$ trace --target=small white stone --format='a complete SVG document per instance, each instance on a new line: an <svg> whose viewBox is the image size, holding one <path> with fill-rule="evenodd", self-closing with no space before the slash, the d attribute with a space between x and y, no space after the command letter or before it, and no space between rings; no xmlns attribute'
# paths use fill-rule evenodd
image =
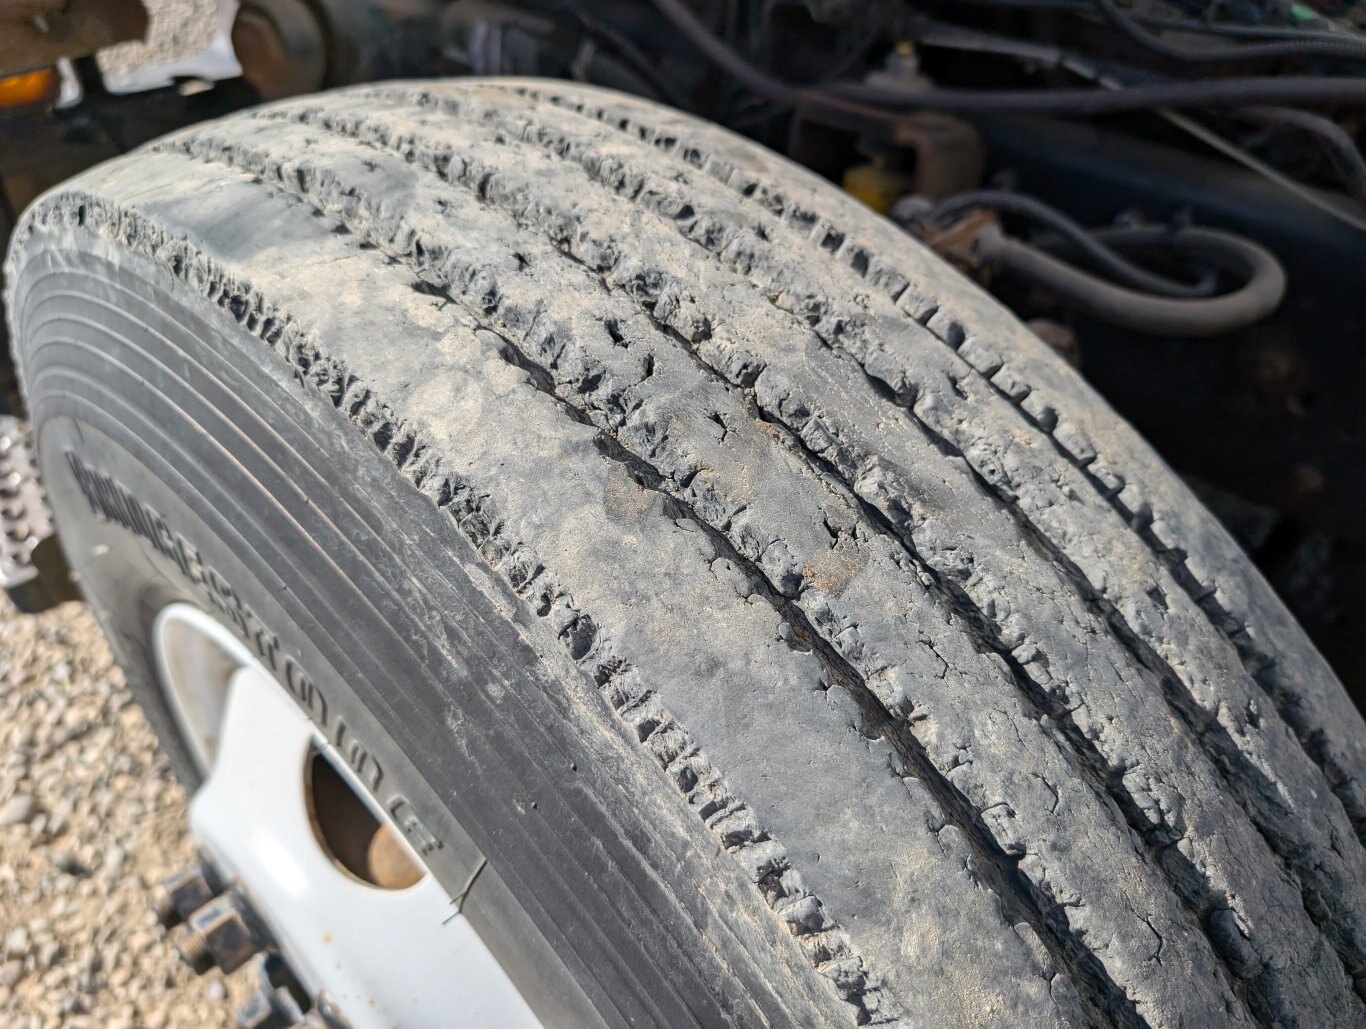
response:
<svg viewBox="0 0 1366 1029"><path fill-rule="evenodd" d="M11 988L16 985L23 976L24 969L22 961L16 960L9 960L0 965L0 986Z"/></svg>
<svg viewBox="0 0 1366 1029"><path fill-rule="evenodd" d="M14 795L0 807L0 827L6 827L28 822L38 812L38 806L33 797L23 793Z"/></svg>
<svg viewBox="0 0 1366 1029"><path fill-rule="evenodd" d="M9 932L5 938L5 955L12 958L22 958L28 953L30 942L28 930L22 926Z"/></svg>

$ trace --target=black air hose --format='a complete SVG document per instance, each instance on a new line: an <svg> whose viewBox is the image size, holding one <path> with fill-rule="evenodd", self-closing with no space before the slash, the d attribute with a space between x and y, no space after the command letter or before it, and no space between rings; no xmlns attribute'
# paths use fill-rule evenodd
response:
<svg viewBox="0 0 1366 1029"><path fill-rule="evenodd" d="M976 253L986 265L1000 272L1015 275L1052 292L1070 306L1104 322L1150 334L1169 336L1209 336L1245 327L1270 314L1282 300L1286 286L1285 272L1274 256L1256 243L1231 233L1205 228L1126 227L1097 230L1093 233L1107 245L1123 249L1161 248L1181 252L1184 257L1211 265L1240 278L1243 284L1227 294L1200 298L1157 297L1100 279L1028 244L1005 235L997 226L990 226L978 239Z"/></svg>

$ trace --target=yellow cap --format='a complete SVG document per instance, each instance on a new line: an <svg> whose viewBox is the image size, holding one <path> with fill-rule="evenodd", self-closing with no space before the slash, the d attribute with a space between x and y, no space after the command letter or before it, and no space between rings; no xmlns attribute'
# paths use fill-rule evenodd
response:
<svg viewBox="0 0 1366 1029"><path fill-rule="evenodd" d="M842 183L844 190L874 210L884 215L889 214L898 199L913 189L915 180L913 175L890 168L879 162L852 165L844 172Z"/></svg>

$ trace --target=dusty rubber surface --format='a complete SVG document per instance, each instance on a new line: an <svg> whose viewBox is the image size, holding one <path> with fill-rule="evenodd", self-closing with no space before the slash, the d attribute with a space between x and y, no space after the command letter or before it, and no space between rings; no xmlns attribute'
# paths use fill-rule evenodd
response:
<svg viewBox="0 0 1366 1029"><path fill-rule="evenodd" d="M149 913L147 887L191 858L183 793L114 664L98 626L84 605L72 602L38 616L19 615L4 601L0 618L0 1023L12 1029L59 1025L92 1029L231 1026L249 988L244 976L226 981L216 972L200 979L189 973Z"/></svg>
<svg viewBox="0 0 1366 1029"><path fill-rule="evenodd" d="M20 231L16 263L46 246L74 253L90 235L159 263L291 365L307 403L333 404L436 504L524 605L516 616L563 646L661 766L682 802L736 859L852 1021L1359 1024L1366 943L1361 721L1330 672L1243 555L1159 460L1077 377L990 300L882 221L796 168L720 131L644 103L553 84L507 82L379 86L293 102L196 128L80 179L39 206Z"/></svg>

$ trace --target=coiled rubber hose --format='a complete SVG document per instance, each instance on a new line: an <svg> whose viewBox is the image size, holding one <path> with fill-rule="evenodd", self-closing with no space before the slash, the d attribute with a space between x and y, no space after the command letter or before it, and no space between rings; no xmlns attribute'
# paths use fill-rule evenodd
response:
<svg viewBox="0 0 1366 1029"><path fill-rule="evenodd" d="M1006 234L992 225L978 238L977 253L988 267L1023 278L1053 293L1070 306L1101 321L1150 334L1166 336L1210 336L1248 326L1272 313L1285 295L1286 279L1282 266L1270 252L1242 236L1209 228L1121 227L1093 231L1108 246L1123 250L1159 247L1178 251L1191 260L1208 264L1242 279L1242 285L1230 292L1211 297L1179 298L1143 293L1099 278Z"/></svg>

